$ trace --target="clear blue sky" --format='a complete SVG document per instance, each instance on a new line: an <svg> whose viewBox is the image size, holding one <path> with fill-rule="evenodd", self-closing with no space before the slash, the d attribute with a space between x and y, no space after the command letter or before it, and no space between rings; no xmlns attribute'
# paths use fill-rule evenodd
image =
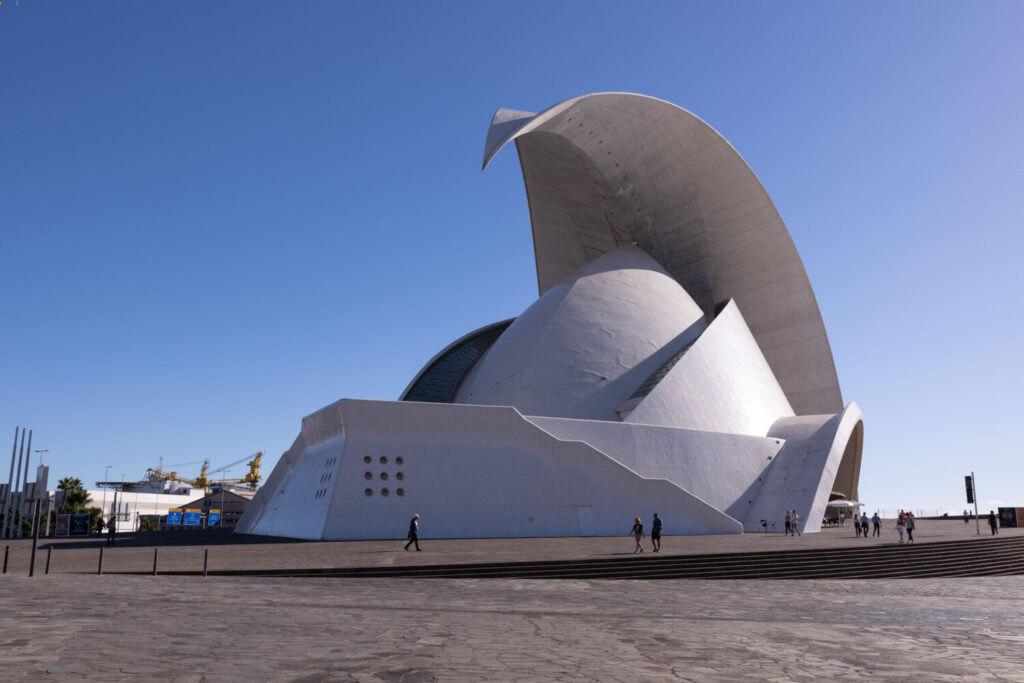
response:
<svg viewBox="0 0 1024 683"><path fill-rule="evenodd" d="M18 424L35 429L33 448L47 448L53 479L72 474L91 484L104 476L138 478L162 457L167 465L210 458L213 468L264 449L271 466L295 437L302 417L342 397L394 399L433 353L472 328L521 313L536 297L529 218L515 151L506 149L484 174L479 168L487 125L497 107L537 111L577 94L614 90L651 94L687 108L719 130L745 158L773 198L804 260L829 333L845 400L858 402L867 419L860 497L872 508L963 509L963 474L975 469L982 506L1024 502L1022 315L1022 198L1024 194L1024 3L519 2L515 3L9 2L0 13L0 462Z"/></svg>

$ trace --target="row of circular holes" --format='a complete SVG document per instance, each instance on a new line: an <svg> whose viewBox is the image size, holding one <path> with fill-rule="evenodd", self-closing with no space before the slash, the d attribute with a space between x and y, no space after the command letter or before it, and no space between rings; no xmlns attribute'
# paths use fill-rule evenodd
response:
<svg viewBox="0 0 1024 683"><path fill-rule="evenodd" d="M386 487L380 490L380 496L386 497L389 495L389 491ZM365 488L364 494L368 497L373 496L373 490L370 488ZM399 496L404 496L404 489L399 488L394 492Z"/></svg>
<svg viewBox="0 0 1024 683"><path fill-rule="evenodd" d="M385 465L389 462L386 456L381 456L379 459L380 464ZM395 458L395 464L402 465L404 462L403 457L399 456ZM368 455L363 457L363 461L366 465L372 462L372 458Z"/></svg>

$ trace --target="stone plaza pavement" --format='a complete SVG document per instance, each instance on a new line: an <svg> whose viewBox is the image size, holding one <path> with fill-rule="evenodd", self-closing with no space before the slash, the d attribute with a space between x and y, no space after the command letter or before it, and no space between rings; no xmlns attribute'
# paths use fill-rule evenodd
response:
<svg viewBox="0 0 1024 683"><path fill-rule="evenodd" d="M9 577L0 586L0 678L9 681L139 680L212 681L761 681L1020 681L1024 680L1024 577L932 580L846 581L616 581L265 579L122 576L67 576L36 579Z"/></svg>
<svg viewBox="0 0 1024 683"><path fill-rule="evenodd" d="M267 578L72 574L70 564L59 573L31 578L13 570L0 578L0 681L149 680L192 681L775 681L1024 681L1024 577L942 579L717 581ZM403 552L394 541L327 544L293 543L212 546L223 565L263 560L262 565L352 565L356 556L366 563L427 562L491 559L590 556L625 553L631 539L581 539L424 541L425 553ZM735 552L792 543L809 547L893 541L855 539L847 528L791 539L778 535L666 538L677 550ZM923 524L921 542L969 536L962 522ZM89 572L97 549L77 545L62 549L64 562L84 561ZM126 568L152 556L152 547L132 547L127 537L122 560ZM161 546L161 557L178 549L191 564L198 548Z"/></svg>

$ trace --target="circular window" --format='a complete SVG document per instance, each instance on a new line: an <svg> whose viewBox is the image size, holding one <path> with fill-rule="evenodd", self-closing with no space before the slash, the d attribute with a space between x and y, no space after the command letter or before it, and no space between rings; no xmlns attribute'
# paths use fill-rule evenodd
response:
<svg viewBox="0 0 1024 683"><path fill-rule="evenodd" d="M385 496L385 497L389 495L389 490L386 488L382 489L381 490L381 496Z"/></svg>
<svg viewBox="0 0 1024 683"><path fill-rule="evenodd" d="M401 480L405 479L404 478L404 476L402 472L398 472L397 474L396 472L396 479Z"/></svg>
<svg viewBox="0 0 1024 683"><path fill-rule="evenodd" d="M383 472L379 474L381 481L386 481L388 478L388 474L384 472Z"/></svg>
<svg viewBox="0 0 1024 683"><path fill-rule="evenodd" d="M370 456L368 455L363 458L364 463L369 464L372 460Z"/></svg>
<svg viewBox="0 0 1024 683"><path fill-rule="evenodd" d="M380 464L385 465L386 465L388 461L386 457L385 456L381 456L379 459Z"/></svg>
<svg viewBox="0 0 1024 683"><path fill-rule="evenodd" d="M365 472L364 474L364 478L367 480L371 480L372 478L372 473L370 472Z"/></svg>
<svg viewBox="0 0 1024 683"><path fill-rule="evenodd" d="M396 491L396 495L400 496L404 496L404 489L402 488L398 488Z"/></svg>
<svg viewBox="0 0 1024 683"><path fill-rule="evenodd" d="M372 495L372 489L368 488L367 487L364 492L367 497L373 496Z"/></svg>
<svg viewBox="0 0 1024 683"><path fill-rule="evenodd" d="M396 457L395 461L397 465L402 465L404 462L403 458L401 456L397 456L399 457Z"/></svg>

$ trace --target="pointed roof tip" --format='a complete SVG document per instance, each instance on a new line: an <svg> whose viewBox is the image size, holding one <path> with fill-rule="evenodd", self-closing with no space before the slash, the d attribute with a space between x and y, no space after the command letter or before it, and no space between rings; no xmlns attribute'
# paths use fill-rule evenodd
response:
<svg viewBox="0 0 1024 683"><path fill-rule="evenodd" d="M507 142L514 137L515 133L535 117L537 113L502 108L497 110L492 118L488 131L485 144L482 169L486 169L490 161Z"/></svg>

